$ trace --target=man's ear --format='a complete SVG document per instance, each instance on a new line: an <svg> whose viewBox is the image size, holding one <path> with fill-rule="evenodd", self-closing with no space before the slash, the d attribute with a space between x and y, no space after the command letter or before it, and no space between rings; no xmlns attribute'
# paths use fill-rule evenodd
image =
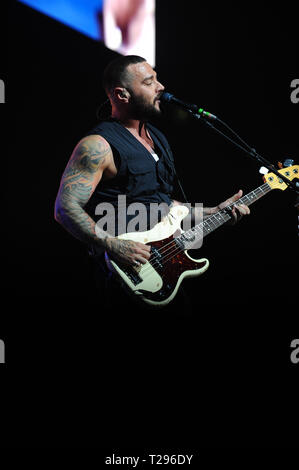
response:
<svg viewBox="0 0 299 470"><path fill-rule="evenodd" d="M123 102L127 102L130 97L130 93L125 88L117 87L115 89L115 96Z"/></svg>

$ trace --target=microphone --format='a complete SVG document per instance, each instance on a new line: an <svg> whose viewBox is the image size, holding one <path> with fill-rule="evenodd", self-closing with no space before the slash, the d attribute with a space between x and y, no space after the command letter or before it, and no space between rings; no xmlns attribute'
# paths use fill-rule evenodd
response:
<svg viewBox="0 0 299 470"><path fill-rule="evenodd" d="M216 120L218 118L213 114L208 112L199 107L195 104L190 104L178 99L172 94L165 92L163 92L160 98L161 101L171 103L177 104L178 106L182 107L187 110L200 115L201 116L212 120Z"/></svg>

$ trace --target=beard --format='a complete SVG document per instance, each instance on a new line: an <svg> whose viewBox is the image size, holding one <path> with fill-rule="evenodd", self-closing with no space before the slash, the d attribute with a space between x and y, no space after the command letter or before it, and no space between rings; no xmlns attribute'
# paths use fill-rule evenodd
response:
<svg viewBox="0 0 299 470"><path fill-rule="evenodd" d="M131 93L130 112L131 118L142 121L147 121L151 119L155 119L161 115L161 110L155 107L155 101L153 104L146 102L143 97L136 96Z"/></svg>

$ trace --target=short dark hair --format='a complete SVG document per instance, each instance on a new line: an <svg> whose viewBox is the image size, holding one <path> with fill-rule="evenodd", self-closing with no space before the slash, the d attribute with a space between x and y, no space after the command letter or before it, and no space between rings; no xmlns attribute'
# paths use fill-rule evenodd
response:
<svg viewBox="0 0 299 470"><path fill-rule="evenodd" d="M102 83L107 95L115 86L126 86L126 80L128 79L127 68L129 65L143 62L147 62L145 58L135 55L127 55L118 57L109 63L104 70Z"/></svg>

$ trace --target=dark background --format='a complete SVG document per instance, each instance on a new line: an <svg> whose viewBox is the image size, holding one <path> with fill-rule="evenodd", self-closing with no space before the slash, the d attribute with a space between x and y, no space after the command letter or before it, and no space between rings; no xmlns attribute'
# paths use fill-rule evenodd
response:
<svg viewBox="0 0 299 470"><path fill-rule="evenodd" d="M102 45L23 5L11 4L8 26L8 65L1 76L6 78L7 102L1 112L7 124L3 139L7 146L3 176L4 243L1 255L5 273L0 331L6 345L6 368L13 380L9 412L14 414L13 425L6 435L10 444L29 446L62 446L107 448L108 453L123 446L146 448L156 445L161 452L172 446L177 449L216 447L290 446L295 440L295 383L298 367L290 362L290 341L298 337L297 234L297 214L294 207L295 197L290 191L274 191L251 207L252 214L234 227L224 227L206 239L199 255L210 259L210 269L201 277L183 284L190 299L190 311L147 312L139 308L128 311L122 303L117 311L102 310L100 293L92 295L92 282L84 247L61 228L53 219L54 203L62 173L76 143L96 122L96 108L105 98L101 85L101 75L105 65L117 55ZM296 25L292 4L288 2L269 8L261 2L256 6L227 2L221 6L198 2L158 1L156 11L158 77L168 91L189 102L194 102L219 116L274 164L288 157L298 162L298 106L290 102L290 81L298 77ZM214 206L242 188L245 193L264 183L258 171L260 165L212 131L173 107L168 107L160 125L172 146L178 173L189 201Z"/></svg>

